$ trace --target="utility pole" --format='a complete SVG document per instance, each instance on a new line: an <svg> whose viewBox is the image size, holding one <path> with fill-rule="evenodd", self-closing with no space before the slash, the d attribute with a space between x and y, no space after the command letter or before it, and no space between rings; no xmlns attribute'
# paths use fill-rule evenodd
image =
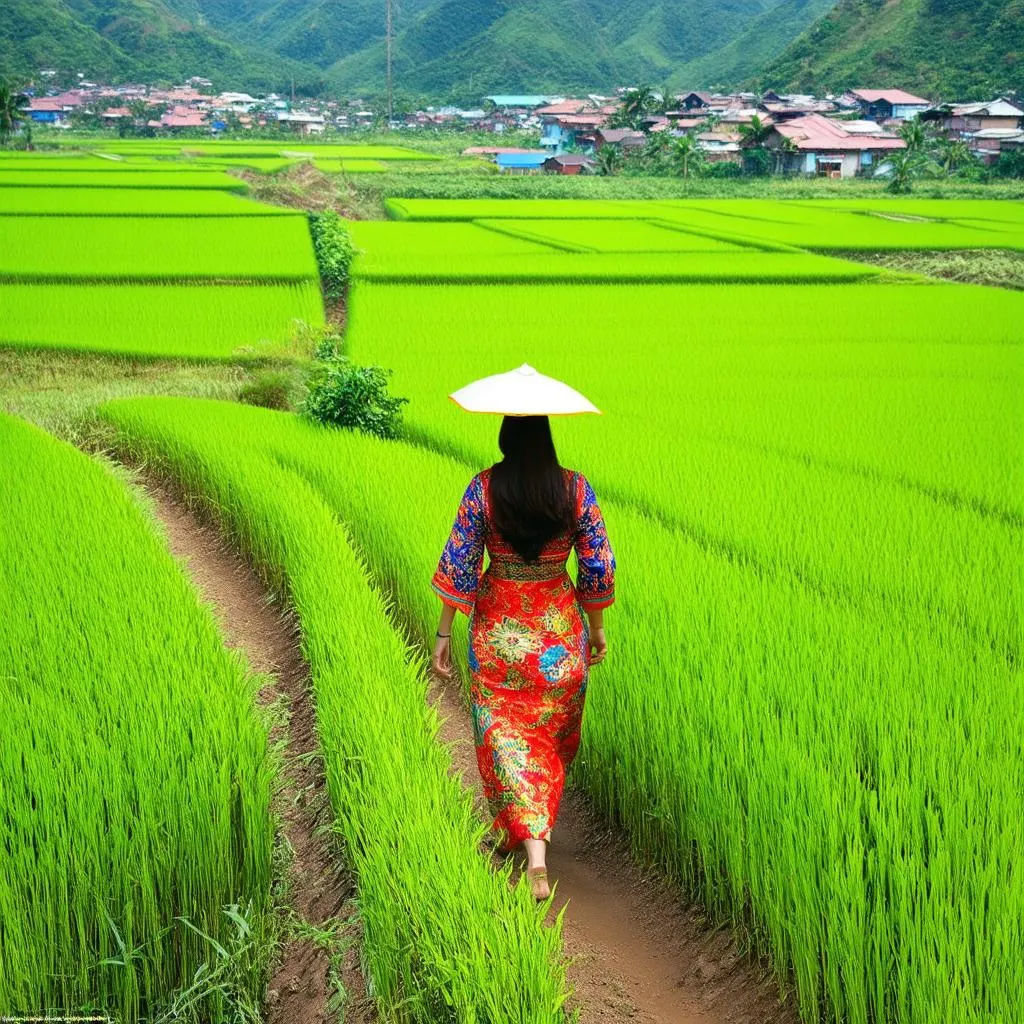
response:
<svg viewBox="0 0 1024 1024"><path fill-rule="evenodd" d="M393 0L386 0L386 78L388 131L390 130L393 116L393 86L392 63L393 15Z"/></svg>

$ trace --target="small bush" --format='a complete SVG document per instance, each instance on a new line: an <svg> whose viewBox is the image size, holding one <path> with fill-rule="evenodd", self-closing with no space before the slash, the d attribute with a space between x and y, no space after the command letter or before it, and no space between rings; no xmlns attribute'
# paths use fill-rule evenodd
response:
<svg viewBox="0 0 1024 1024"><path fill-rule="evenodd" d="M294 375L288 371L276 370L262 371L241 387L238 393L238 400L243 403L266 408L286 411L292 409L297 398L299 389Z"/></svg>
<svg viewBox="0 0 1024 1024"><path fill-rule="evenodd" d="M335 210L328 210L321 213L310 215L310 228L324 292L328 299L336 300L342 297L348 282L350 266L356 251L344 222Z"/></svg>
<svg viewBox="0 0 1024 1024"><path fill-rule="evenodd" d="M401 408L409 400L389 395L387 389L391 371L378 366L358 366L334 350L326 350L330 339L325 339L318 351L324 350L326 357L319 360L308 381L308 391L301 410L306 416L325 425L356 429L383 439L395 439L399 434L401 423Z"/></svg>

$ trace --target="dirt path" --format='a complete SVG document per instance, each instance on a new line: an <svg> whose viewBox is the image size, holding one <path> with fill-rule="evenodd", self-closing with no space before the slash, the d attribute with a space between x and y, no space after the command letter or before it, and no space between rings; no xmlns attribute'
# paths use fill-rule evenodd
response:
<svg viewBox="0 0 1024 1024"><path fill-rule="evenodd" d="M225 548L216 530L206 526L151 480L146 487L165 529L172 554L182 562L203 599L211 606L228 645L243 652L252 670L269 677L260 697L266 703L284 702L289 724L274 731L273 740L284 740L284 784L274 800L284 836L292 852L285 899L299 921L283 947L268 988L267 1024L326 1024L337 1020L335 972L345 991L344 1018L347 1024L361 1024L377 1019L358 970L358 937L355 924L342 924L352 916L347 907L355 892L351 878L339 870L340 861L325 830L331 819L308 684L308 675L296 643L294 626L272 606L266 592L244 561ZM312 929L334 931L333 953L340 963L332 964L332 944L314 941Z"/></svg>
<svg viewBox="0 0 1024 1024"><path fill-rule="evenodd" d="M755 966L740 956L727 933L707 928L697 908L685 907L667 886L645 876L616 839L594 821L579 796L567 795L549 855L549 868L557 886L553 915L565 905L564 941L582 1024L610 1024L627 1020L648 1024L799 1024L792 1006L779 1007L773 983L760 977ZM147 487L167 531L172 552L184 562L199 591L212 606L229 644L244 651L253 669L272 676L263 695L268 702L282 696L290 706L291 720L287 739L288 781L279 801L285 832L294 851L290 901L299 917L315 925L346 916L345 905L353 894L351 879L337 873L337 859L316 831L329 817L306 674L291 625L269 604L267 594L241 559L226 550L216 531L202 523L153 483ZM268 1024L323 1024L336 1018L328 1013L330 963L326 952L307 938L289 940L270 986ZM476 796L481 814L486 814L476 766L469 716L457 688L434 685L432 692L443 721L441 738L449 745L455 770ZM350 949L343 963L342 980L350 998L344 1019L349 1024L361 1024L374 1018L357 969L355 949Z"/></svg>
<svg viewBox="0 0 1024 1024"><path fill-rule="evenodd" d="M646 877L620 842L595 820L579 795L571 792L564 799L548 858L550 878L558 883L551 917L567 905L563 928L564 946L571 961L569 976L575 991L573 1004L582 1007L581 1024L610 1024L627 1020L645 1024L800 1024L792 1005L780 1006L773 981L760 976L756 966L740 956L727 931L709 929L698 907L687 907L665 883ZM450 746L455 770L475 794L481 814L487 815L475 759L469 716L457 688L434 684L432 694L442 719L441 737Z"/></svg>

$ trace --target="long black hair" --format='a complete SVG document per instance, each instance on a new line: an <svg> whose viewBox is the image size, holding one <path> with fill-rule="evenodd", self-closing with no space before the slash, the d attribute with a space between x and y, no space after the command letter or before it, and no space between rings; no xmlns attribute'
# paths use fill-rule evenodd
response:
<svg viewBox="0 0 1024 1024"><path fill-rule="evenodd" d="M527 562L535 561L546 543L571 530L574 518L568 478L558 461L548 416L507 417L503 419L499 434L499 447L504 458L492 467L490 481L490 501L493 524L504 540Z"/></svg>

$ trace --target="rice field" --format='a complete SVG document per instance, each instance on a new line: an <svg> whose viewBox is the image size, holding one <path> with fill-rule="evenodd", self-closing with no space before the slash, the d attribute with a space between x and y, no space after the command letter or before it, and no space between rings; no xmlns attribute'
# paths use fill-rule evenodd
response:
<svg viewBox="0 0 1024 1024"><path fill-rule="evenodd" d="M50 171L39 169L10 171L0 174L0 188L11 189L18 187L41 188L143 189L219 190L246 192L247 186L244 181L220 171L188 170L171 170L143 168L119 169L74 170Z"/></svg>
<svg viewBox="0 0 1024 1024"><path fill-rule="evenodd" d="M219 218L77 217L40 216L0 217L0 279L64 281L82 279L114 281L140 279L316 280L317 268L305 215L284 217L251 217L228 221Z"/></svg>
<svg viewBox="0 0 1024 1024"><path fill-rule="evenodd" d="M183 1000L198 1017L221 1020L227 1011L217 979L232 968L239 997L260 1004L271 930L269 917L273 828L269 805L277 769L254 700L258 684L225 649L213 621L120 479L90 457L20 421L0 413L0 620L0 696L5 711L0 758L0 842L5 854L0 879L0 1015L103 1010L118 1020L154 1019L199 977L210 981Z"/></svg>
<svg viewBox="0 0 1024 1024"><path fill-rule="evenodd" d="M409 399L399 443L314 427L295 415L195 399L135 399L101 408L113 449L165 475L207 511L297 613L311 674L332 809L358 882L365 964L383 1020L560 1023L567 994L559 927L539 928L536 909L476 852L483 831L438 742L421 662L438 614L428 582L468 476L496 459L496 420L462 414L446 396L467 381L527 362L582 389L605 414L555 424L562 461L586 472L599 494L620 566L619 599L608 615L611 656L590 687L583 749L572 778L604 819L622 828L637 858L696 896L770 965L807 1024L1001 1024L1024 1019L1024 759L1024 335L1024 293L933 281L827 255L833 249L1018 248L1024 223L1015 204L891 199L849 204L765 201L388 201L394 221L351 224L357 255L347 304L346 354L393 370L392 391ZM60 283L0 283L0 343L229 359L281 350L300 320L322 323L322 305L302 217L105 216L77 213L0 218L20 265ZM205 284L73 283L88 261L60 248L61 239L93 240L106 283L133 263L137 276L196 263Z"/></svg>
<svg viewBox="0 0 1024 1024"><path fill-rule="evenodd" d="M26 187L4 188L0 179L0 216L22 215L85 216L139 216L196 217L294 216L294 211L257 202L230 191L221 189L102 188L70 187L58 182L58 187Z"/></svg>
<svg viewBox="0 0 1024 1024"><path fill-rule="evenodd" d="M262 358L292 354L289 347L300 323L318 326L324 322L319 284L313 280L289 284L248 284L240 286L208 284L88 284L0 284L0 345L37 348L54 348L148 357L158 356L188 359Z"/></svg>

